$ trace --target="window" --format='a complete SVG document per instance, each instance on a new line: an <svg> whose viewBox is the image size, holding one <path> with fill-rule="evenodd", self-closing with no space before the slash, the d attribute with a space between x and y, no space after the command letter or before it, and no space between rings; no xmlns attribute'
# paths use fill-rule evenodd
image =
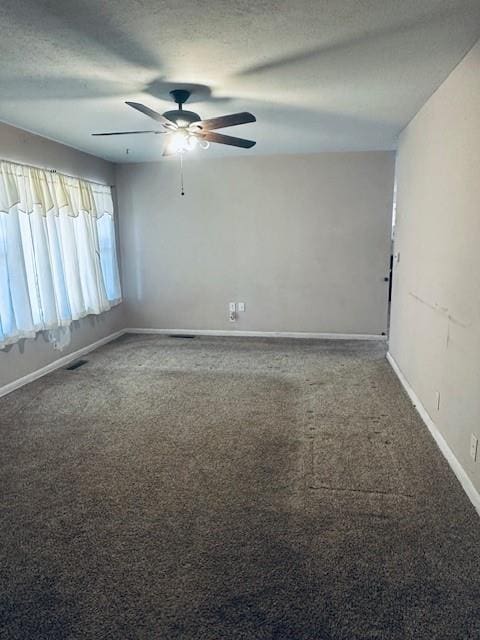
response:
<svg viewBox="0 0 480 640"><path fill-rule="evenodd" d="M112 216L105 215L97 219L97 227L99 246L101 265L104 283L108 299L111 301L119 300L120 296L120 290L118 278L118 272L114 222Z"/></svg>
<svg viewBox="0 0 480 640"><path fill-rule="evenodd" d="M50 330L68 326L72 321L90 314L99 314L109 309L121 299L115 241L115 230L111 192L109 187L29 167L3 162L0 166L0 348L23 337L31 337L41 330Z"/></svg>

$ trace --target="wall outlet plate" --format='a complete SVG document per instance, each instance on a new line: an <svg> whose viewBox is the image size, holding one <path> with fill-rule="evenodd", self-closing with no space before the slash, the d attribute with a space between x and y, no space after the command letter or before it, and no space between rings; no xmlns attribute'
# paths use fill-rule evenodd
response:
<svg viewBox="0 0 480 640"><path fill-rule="evenodd" d="M245 310L246 306L244 302L239 302L238 305L238 311L241 312L245 312Z"/></svg>
<svg viewBox="0 0 480 640"><path fill-rule="evenodd" d="M229 305L229 311L231 312L235 312L236 310L236 303L234 302L230 302Z"/></svg>
<svg viewBox="0 0 480 640"><path fill-rule="evenodd" d="M470 455L473 460L476 461L477 457L478 447L478 438L474 435L476 434L471 434L470 451Z"/></svg>

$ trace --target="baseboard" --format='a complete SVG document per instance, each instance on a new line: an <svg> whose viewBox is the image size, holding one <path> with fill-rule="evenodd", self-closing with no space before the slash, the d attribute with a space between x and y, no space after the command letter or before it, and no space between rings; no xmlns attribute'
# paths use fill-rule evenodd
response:
<svg viewBox="0 0 480 640"><path fill-rule="evenodd" d="M39 378L53 371L66 365L84 355L116 339L125 333L125 330L120 330L84 347L66 355L45 366L3 386L0 389L0 397L1 397Z"/></svg>
<svg viewBox="0 0 480 640"><path fill-rule="evenodd" d="M215 336L222 337L249 337L272 338L318 339L341 340L386 340L386 336L382 335L368 334L321 333L307 332L262 331L222 330L202 330L194 329L190 330L184 329L157 329L135 328L128 328L125 333L142 334L148 334L169 335L173 334L182 335Z"/></svg>
<svg viewBox="0 0 480 640"><path fill-rule="evenodd" d="M154 334L165 335L169 334L214 336L263 337L288 338L347 340L385 340L387 336L363 334L310 333L306 332L273 332L251 331L221 330L193 330L161 329L130 328L120 330L63 357L41 368L5 385L0 388L0 397L5 395L55 370L62 367L126 333L139 334Z"/></svg>
<svg viewBox="0 0 480 640"><path fill-rule="evenodd" d="M388 352L386 357L391 366L420 416L432 435L442 453L462 486L462 487L480 516L480 494L475 487L462 466L447 443L420 400L408 382L392 355Z"/></svg>

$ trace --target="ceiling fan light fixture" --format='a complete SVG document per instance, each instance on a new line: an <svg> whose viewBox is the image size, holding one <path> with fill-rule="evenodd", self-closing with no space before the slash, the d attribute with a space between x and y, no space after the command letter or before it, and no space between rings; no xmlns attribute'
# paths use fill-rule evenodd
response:
<svg viewBox="0 0 480 640"><path fill-rule="evenodd" d="M170 140L168 144L170 150L177 153L182 153L189 150L189 146L188 135L185 130L179 130L171 134Z"/></svg>
<svg viewBox="0 0 480 640"><path fill-rule="evenodd" d="M168 150L174 153L183 153L192 151L199 145L203 148L208 148L208 141L206 147L203 140L199 140L197 136L190 133L186 130L178 130L170 135L170 139L168 143Z"/></svg>
<svg viewBox="0 0 480 640"><path fill-rule="evenodd" d="M193 135L189 135L188 138L188 150L193 151L197 146L199 142L197 137Z"/></svg>

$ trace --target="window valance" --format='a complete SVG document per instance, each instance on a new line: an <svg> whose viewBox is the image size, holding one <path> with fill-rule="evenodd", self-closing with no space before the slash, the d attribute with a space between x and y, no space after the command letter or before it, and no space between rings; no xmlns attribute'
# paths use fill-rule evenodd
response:
<svg viewBox="0 0 480 640"><path fill-rule="evenodd" d="M13 207L24 213L30 214L36 212L44 216L51 215L58 216L61 212L76 218L82 211L100 219L104 215L113 215L113 208L110 187L85 180L50 171L3 161L0 164L0 212L8 213Z"/></svg>

